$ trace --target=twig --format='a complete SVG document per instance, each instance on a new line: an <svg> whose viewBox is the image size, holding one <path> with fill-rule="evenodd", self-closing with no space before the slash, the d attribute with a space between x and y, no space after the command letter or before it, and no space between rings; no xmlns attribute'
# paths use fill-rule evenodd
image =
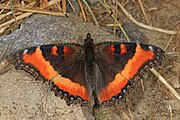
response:
<svg viewBox="0 0 180 120"><path fill-rule="evenodd" d="M141 82L141 86L143 93L145 91L144 86L142 78L140 81Z"/></svg>
<svg viewBox="0 0 180 120"><path fill-rule="evenodd" d="M150 24L149 20L146 13L141 1L142 0L138 0L140 7L144 16L147 23Z"/></svg>
<svg viewBox="0 0 180 120"><path fill-rule="evenodd" d="M12 5L12 3L13 5L12 0L10 0L10 7L14 20L15 18L15 23L17 23L16 17L14 13L14 11Z"/></svg>
<svg viewBox="0 0 180 120"><path fill-rule="evenodd" d="M180 102L180 96L176 91L164 78L153 68L149 70L164 84L171 92L172 94L173 92L173 94Z"/></svg>
<svg viewBox="0 0 180 120"><path fill-rule="evenodd" d="M18 16L16 18L17 21L21 19L23 19L27 17L28 17L33 14L33 12L39 13L39 11L32 10L22 9L24 8L20 8L18 9L24 11L22 10L27 11L28 11L28 12ZM12 23L16 21L13 19L10 20L4 23L0 24L0 28L6 25L12 24ZM57 15L64 16L64 14L62 13L57 13L51 12L53 13L49 12L41 11L41 13L47 14L51 13L51 15ZM60 1L61 0L56 0L58 1L51 1L47 4L49 5L45 7L47 7L52 5ZM12 9L8 6L4 5L0 5L0 9ZM19 7L13 7L13 9L17 8Z"/></svg>
<svg viewBox="0 0 180 120"><path fill-rule="evenodd" d="M160 102L155 106L154 107L154 111L150 117L149 116L148 120L152 120L153 116L155 115L159 108L161 103Z"/></svg>
<svg viewBox="0 0 180 120"><path fill-rule="evenodd" d="M126 33L122 27L120 23L115 17L113 14L111 15L114 20L115 20L119 27L122 32L127 40L128 41L130 42L129 38ZM110 15L111 13L111 12L106 4L105 4L100 0L99 1L105 8L109 13ZM118 2L118 1L117 0L117 2Z"/></svg>
<svg viewBox="0 0 180 120"><path fill-rule="evenodd" d="M128 108L127 108L129 112L130 117L129 115L130 119L131 120L133 120L133 116L131 110Z"/></svg>
<svg viewBox="0 0 180 120"><path fill-rule="evenodd" d="M1 20L5 17L13 13L10 11L4 14L0 14L0 20Z"/></svg>
<svg viewBox="0 0 180 120"><path fill-rule="evenodd" d="M172 34L165 48L164 47L164 51L166 51L173 38L173 36Z"/></svg>
<svg viewBox="0 0 180 120"><path fill-rule="evenodd" d="M0 11L0 15L3 13L4 9L3 9L1 10ZM8 1L6 5L9 5L10 1Z"/></svg>
<svg viewBox="0 0 180 120"><path fill-rule="evenodd" d="M128 115L123 109L122 112L123 117L127 120L131 120L130 116L128 116Z"/></svg>
<svg viewBox="0 0 180 120"><path fill-rule="evenodd" d="M53 5L61 1L62 0L52 0L48 2L48 6L42 8L45 8L49 6Z"/></svg>
<svg viewBox="0 0 180 120"><path fill-rule="evenodd" d="M48 6L48 0L40 0L40 8L44 8L44 7Z"/></svg>
<svg viewBox="0 0 180 120"><path fill-rule="evenodd" d="M77 15L76 9L75 9L70 0L68 0L68 2L70 5L74 13Z"/></svg>
<svg viewBox="0 0 180 120"><path fill-rule="evenodd" d="M118 13L118 5L117 5L117 2L116 2L115 6L116 8L115 8L115 17L117 19L117 13ZM116 21L114 20L114 36L116 34L116 30L117 28L116 28L117 26L116 26ZM116 0L117 1L117 0Z"/></svg>
<svg viewBox="0 0 180 120"><path fill-rule="evenodd" d="M174 120L172 118L172 109L170 104L168 107L170 115L170 120Z"/></svg>
<svg viewBox="0 0 180 120"><path fill-rule="evenodd" d="M0 35L2 35L3 34L5 30L9 28L9 25L5 26L4 26L0 28Z"/></svg>
<svg viewBox="0 0 180 120"><path fill-rule="evenodd" d="M4 67L2 67L2 70L0 67L0 75L4 75L2 74L7 73L7 71L9 71L13 66L14 65L10 63ZM1 62L2 62L2 61L1 60Z"/></svg>
<svg viewBox="0 0 180 120"><path fill-rule="evenodd" d="M65 14L66 12L66 0L62 0L62 9Z"/></svg>
<svg viewBox="0 0 180 120"><path fill-rule="evenodd" d="M30 13L29 12L25 13L16 17L16 19L17 21L21 19L25 18L33 14L34 13ZM15 19L12 19L2 24L0 24L0 28L6 25L13 24L11 23L15 22Z"/></svg>
<svg viewBox="0 0 180 120"><path fill-rule="evenodd" d="M173 35L174 34L180 34L179 32L175 31L166 30L151 26L150 26L140 23L133 18L126 10L117 0L118 7L119 6L123 12L132 22L141 27L146 29L155 31L159 32Z"/></svg>
<svg viewBox="0 0 180 120"><path fill-rule="evenodd" d="M34 9L20 7L13 7L14 10L17 10L27 12L36 13L47 14L59 16L64 16L64 14L62 13L49 11L45 11L41 9L37 9L33 8ZM0 5L0 9L12 9L8 6L4 5Z"/></svg>
<svg viewBox="0 0 180 120"><path fill-rule="evenodd" d="M78 2L82 12L82 15L85 21L87 21L86 17L82 4L80 0L78 0Z"/></svg>

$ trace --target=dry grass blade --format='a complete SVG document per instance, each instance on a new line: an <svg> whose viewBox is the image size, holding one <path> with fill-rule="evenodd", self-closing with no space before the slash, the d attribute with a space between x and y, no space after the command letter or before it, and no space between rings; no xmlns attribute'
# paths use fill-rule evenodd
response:
<svg viewBox="0 0 180 120"><path fill-rule="evenodd" d="M122 110L122 114L124 118L124 119L128 120L132 120L131 119L128 115L124 110Z"/></svg>
<svg viewBox="0 0 180 120"><path fill-rule="evenodd" d="M17 23L16 17L13 10L12 5L12 3L13 5L12 0L10 0L10 7L11 11L16 23Z"/></svg>
<svg viewBox="0 0 180 120"><path fill-rule="evenodd" d="M132 22L141 27L146 29L159 32L167 34L173 34L171 35L176 34L180 34L179 32L175 31L166 30L151 26L150 26L140 23L131 16L121 4L117 1L118 6L120 7L123 12Z"/></svg>
<svg viewBox="0 0 180 120"><path fill-rule="evenodd" d="M62 9L65 14L66 12L66 0L62 0Z"/></svg>
<svg viewBox="0 0 180 120"><path fill-rule="evenodd" d="M80 0L78 0L78 3L81 9L82 13L82 15L85 21L87 21L84 10L82 4Z"/></svg>
<svg viewBox="0 0 180 120"><path fill-rule="evenodd" d="M14 10L17 10L25 12L37 13L44 14L48 14L58 16L65 16L64 13L55 12L42 10L43 9L34 9L36 8L30 9L22 7L13 7ZM0 8L3 9L11 9L9 6L1 5L0 4Z"/></svg>
<svg viewBox="0 0 180 120"><path fill-rule="evenodd" d="M27 13L25 13L16 17L16 19L17 21L25 18L28 17L34 13L32 12L37 13L49 14L53 15L64 16L64 14L63 13L51 12L47 11L49 12L43 11L38 10L40 11L36 10L38 11L34 10L27 9L29 10L22 8L18 7L20 8L15 7L11 8L14 9L18 8L16 9L18 10L27 11ZM15 19L12 19L4 23L0 24L0 27L2 27L6 25L13 24L11 23L15 22ZM56 0L58 1L52 1L48 2L48 6L45 7L47 7L52 5L55 4L61 0ZM9 6L4 5L0 5L0 9L11 9Z"/></svg>
<svg viewBox="0 0 180 120"><path fill-rule="evenodd" d="M0 35L4 33L5 30L9 28L9 25L5 26L4 26L0 28Z"/></svg>
<svg viewBox="0 0 180 120"><path fill-rule="evenodd" d="M140 6L143 14L147 23L150 24L149 20L146 13L141 1L142 0L138 0Z"/></svg>
<svg viewBox="0 0 180 120"><path fill-rule="evenodd" d="M115 8L116 6L115 15L116 20L117 18L118 13L117 15L118 12L118 7L117 2L116 2L115 6L116 4ZM116 21L114 19L114 26L113 24L114 28L114 36L116 33L116 28L117 30L116 26L117 27L116 25ZM116 1L117 1L117 0L116 0Z"/></svg>
<svg viewBox="0 0 180 120"><path fill-rule="evenodd" d="M153 120L153 118L157 112L159 108L161 103L160 102L155 106L154 107L154 111L150 117L149 116L148 120Z"/></svg>
<svg viewBox="0 0 180 120"><path fill-rule="evenodd" d="M128 108L129 113L131 120L133 120L133 116L131 110Z"/></svg>
<svg viewBox="0 0 180 120"><path fill-rule="evenodd" d="M168 107L170 115L170 120L173 120L172 113L172 109L170 104Z"/></svg>
<svg viewBox="0 0 180 120"><path fill-rule="evenodd" d="M86 1L87 0L82 0L83 2L86 6L91 14L96 25L97 26L99 27L97 20L93 12L90 7Z"/></svg>
<svg viewBox="0 0 180 120"><path fill-rule="evenodd" d="M123 33L125 37L127 40L128 41L130 42L129 38L126 33L122 27L120 23L113 14L111 15L115 21L116 22ZM110 15L111 13L111 12L107 6L106 4L105 4L100 0L100 2L105 8L109 13Z"/></svg>
<svg viewBox="0 0 180 120"><path fill-rule="evenodd" d="M47 7L55 4L61 1L62 0L53 0L48 2L48 6Z"/></svg>
<svg viewBox="0 0 180 120"><path fill-rule="evenodd" d="M166 51L171 42L173 38L173 36L172 34L165 48L164 47L164 51Z"/></svg>
<svg viewBox="0 0 180 120"><path fill-rule="evenodd" d="M171 94L172 92L174 96L180 101L180 96L176 91L165 79L166 78L164 78L153 68L149 70L164 84L171 92Z"/></svg>
<svg viewBox="0 0 180 120"><path fill-rule="evenodd" d="M0 20L1 20L7 16L11 14L12 14L11 10L10 12L8 12L4 14L0 14Z"/></svg>
<svg viewBox="0 0 180 120"><path fill-rule="evenodd" d="M70 5L74 13L77 15L77 13L75 9L70 0L68 0L68 2Z"/></svg>
<svg viewBox="0 0 180 120"><path fill-rule="evenodd" d="M47 6L48 4L48 0L40 0L40 7L42 8Z"/></svg>
<svg viewBox="0 0 180 120"><path fill-rule="evenodd" d="M2 75L8 71L15 66L12 65L14 64L9 64L4 67L1 68L3 69L0 69L0 75Z"/></svg>
<svg viewBox="0 0 180 120"><path fill-rule="evenodd" d="M143 93L145 91L145 87L144 86L142 78L140 81L141 82L141 86Z"/></svg>
<svg viewBox="0 0 180 120"><path fill-rule="evenodd" d="M33 14L34 13L27 13L29 12L25 13L16 17L16 19L17 21L25 18ZM0 24L0 28L6 25L13 24L11 23L15 22L15 19L12 19L2 24Z"/></svg>

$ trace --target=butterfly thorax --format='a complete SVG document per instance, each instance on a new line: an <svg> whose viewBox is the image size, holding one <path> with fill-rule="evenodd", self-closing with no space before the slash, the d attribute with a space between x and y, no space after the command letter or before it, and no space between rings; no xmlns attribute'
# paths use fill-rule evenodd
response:
<svg viewBox="0 0 180 120"><path fill-rule="evenodd" d="M95 56L94 51L94 46L95 46L93 42L93 39L92 39L90 34L87 34L87 38L85 39L83 47L84 47L85 58L85 62L87 63L91 63L95 62L95 57L94 54Z"/></svg>

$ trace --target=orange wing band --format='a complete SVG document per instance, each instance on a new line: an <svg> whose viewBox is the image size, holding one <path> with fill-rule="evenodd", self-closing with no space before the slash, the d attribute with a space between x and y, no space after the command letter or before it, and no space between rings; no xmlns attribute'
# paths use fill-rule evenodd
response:
<svg viewBox="0 0 180 120"><path fill-rule="evenodd" d="M49 61L46 61L42 54L42 51L38 48L36 48L36 51L32 54L25 54L23 57L24 62L32 65L37 69L39 70L41 75L44 76L45 79L49 80L54 77L58 74L57 71L56 72L52 66L51 66Z"/></svg>
<svg viewBox="0 0 180 120"><path fill-rule="evenodd" d="M58 75L54 78L52 79L54 80L52 80L56 86L57 86L62 90L65 92L67 92L72 95L75 96L79 96L83 99L89 101L89 99L90 101L88 92L85 88L85 87L80 85L80 84L72 82L70 79L63 77L59 75Z"/></svg>
<svg viewBox="0 0 180 120"><path fill-rule="evenodd" d="M153 51L149 50L147 51L143 50L140 45L137 45L135 54L134 55L128 62L125 66L124 70L121 71L121 73L119 73L116 75L114 80L108 84L108 86L101 91L99 97L101 102L111 99L114 95L115 96L122 91L123 87L127 84L130 79L134 77L139 70L140 67L147 61L153 59L154 55Z"/></svg>
<svg viewBox="0 0 180 120"><path fill-rule="evenodd" d="M138 71L141 66L147 61L153 59L154 55L153 51L150 50L146 51L142 49L140 45L137 45L135 54L134 54L133 58L129 60L124 69L121 73L121 74L129 80L130 79L134 77L134 76Z"/></svg>
<svg viewBox="0 0 180 120"><path fill-rule="evenodd" d="M119 74L116 75L114 80L108 84L109 85L100 92L100 97L99 95L100 99L100 103L101 102L111 99L113 96L119 94L117 93L121 93L120 92L125 85L127 84L128 80L119 73Z"/></svg>

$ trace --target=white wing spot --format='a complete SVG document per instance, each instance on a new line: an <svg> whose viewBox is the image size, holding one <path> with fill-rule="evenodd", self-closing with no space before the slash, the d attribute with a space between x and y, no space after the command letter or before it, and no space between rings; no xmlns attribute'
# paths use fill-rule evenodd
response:
<svg viewBox="0 0 180 120"><path fill-rule="evenodd" d="M148 46L149 49L153 51L154 51L153 47L152 46Z"/></svg>
<svg viewBox="0 0 180 120"><path fill-rule="evenodd" d="M28 49L26 49L23 51L23 55L25 55L28 51Z"/></svg>

